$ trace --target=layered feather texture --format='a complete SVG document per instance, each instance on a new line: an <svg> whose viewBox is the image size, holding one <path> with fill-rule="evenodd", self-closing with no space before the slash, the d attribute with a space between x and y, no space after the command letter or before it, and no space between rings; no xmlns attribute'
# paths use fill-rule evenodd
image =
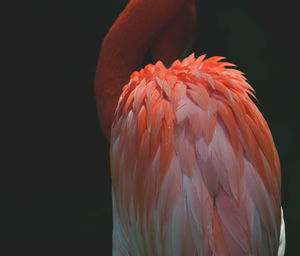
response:
<svg viewBox="0 0 300 256"><path fill-rule="evenodd" d="M132 74L129 82L124 88L117 107L111 133L111 165L114 221L113 240L113 255L175 255L216 255L277 255L279 239L281 218L280 206L281 200L280 191L281 179L279 158L267 123L248 95L253 95L253 90L241 72L230 67L235 66L227 62L220 62L223 57L214 57L206 59L204 55L195 59L193 54L182 61L175 61L168 70L160 61L153 65L148 65L140 71Z"/></svg>

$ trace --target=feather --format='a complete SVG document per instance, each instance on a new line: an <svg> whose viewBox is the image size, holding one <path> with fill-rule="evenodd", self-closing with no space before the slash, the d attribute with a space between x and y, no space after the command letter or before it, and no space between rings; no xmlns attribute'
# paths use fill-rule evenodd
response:
<svg viewBox="0 0 300 256"><path fill-rule="evenodd" d="M235 72L225 67L231 64L219 62L222 57L214 57L203 61L204 57L196 59L191 55L183 63L175 62L168 71L161 63L147 66L143 71L135 73L120 98L111 134L111 162L114 204L114 253L128 255L217 255L276 255L279 246L280 210L280 168L278 156L273 140L265 121L248 96L250 88L241 72Z"/></svg>

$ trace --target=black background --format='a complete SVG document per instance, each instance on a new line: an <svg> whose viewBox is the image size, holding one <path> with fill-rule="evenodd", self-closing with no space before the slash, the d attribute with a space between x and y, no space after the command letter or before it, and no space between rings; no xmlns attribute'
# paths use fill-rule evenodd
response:
<svg viewBox="0 0 300 256"><path fill-rule="evenodd" d="M25 255L33 255L38 252L42 255L111 255L111 239L112 219L109 162L109 145L102 134L98 122L93 90L94 74L101 43L110 26L125 6L127 1L116 0L112 1L10 1L12 9L8 30L9 46L9 63L11 67L8 103L4 108L8 118L9 129L7 135L9 142L4 148L8 156L4 160L9 165L1 171L4 177L1 181L1 208L2 222L0 231L5 237L0 250L5 249L6 253L0 255L11 255L15 251ZM228 0L226 1L198 1L198 33L194 50L197 56L203 53L225 56L243 71L255 89L259 107L270 126L281 160L283 180L282 187L283 204L285 211L287 238L287 255L297 255L300 224L299 179L300 175L299 144L299 77L298 41L299 31L296 3L279 1L255 0Z"/></svg>

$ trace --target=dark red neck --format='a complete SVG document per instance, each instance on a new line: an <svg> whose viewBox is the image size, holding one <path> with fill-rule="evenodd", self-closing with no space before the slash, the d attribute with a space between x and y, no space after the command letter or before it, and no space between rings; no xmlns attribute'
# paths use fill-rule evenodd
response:
<svg viewBox="0 0 300 256"><path fill-rule="evenodd" d="M195 21L195 15L190 15L190 12L184 12L184 10L188 10L195 14L194 0L131 0L124 10L110 29L103 42L98 62L95 79L95 91L100 123L106 138L110 139L110 131L116 106L123 87L129 80L130 74L139 68L148 49L153 46L153 54L156 59L160 57L165 64L170 64L178 55L183 50L187 43L190 38L183 36L189 28L194 27Z"/></svg>

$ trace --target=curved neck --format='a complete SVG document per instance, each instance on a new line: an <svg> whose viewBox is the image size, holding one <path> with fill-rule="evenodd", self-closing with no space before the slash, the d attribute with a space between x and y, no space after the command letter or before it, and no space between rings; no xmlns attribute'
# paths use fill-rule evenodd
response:
<svg viewBox="0 0 300 256"><path fill-rule="evenodd" d="M146 53L155 40L158 35L161 35L166 28L178 14L189 0L131 0L124 10L110 29L103 42L97 66L95 81L95 91L98 111L101 127L106 137L110 139L110 130L116 106L123 87L129 80L130 74L135 70L139 68Z"/></svg>

